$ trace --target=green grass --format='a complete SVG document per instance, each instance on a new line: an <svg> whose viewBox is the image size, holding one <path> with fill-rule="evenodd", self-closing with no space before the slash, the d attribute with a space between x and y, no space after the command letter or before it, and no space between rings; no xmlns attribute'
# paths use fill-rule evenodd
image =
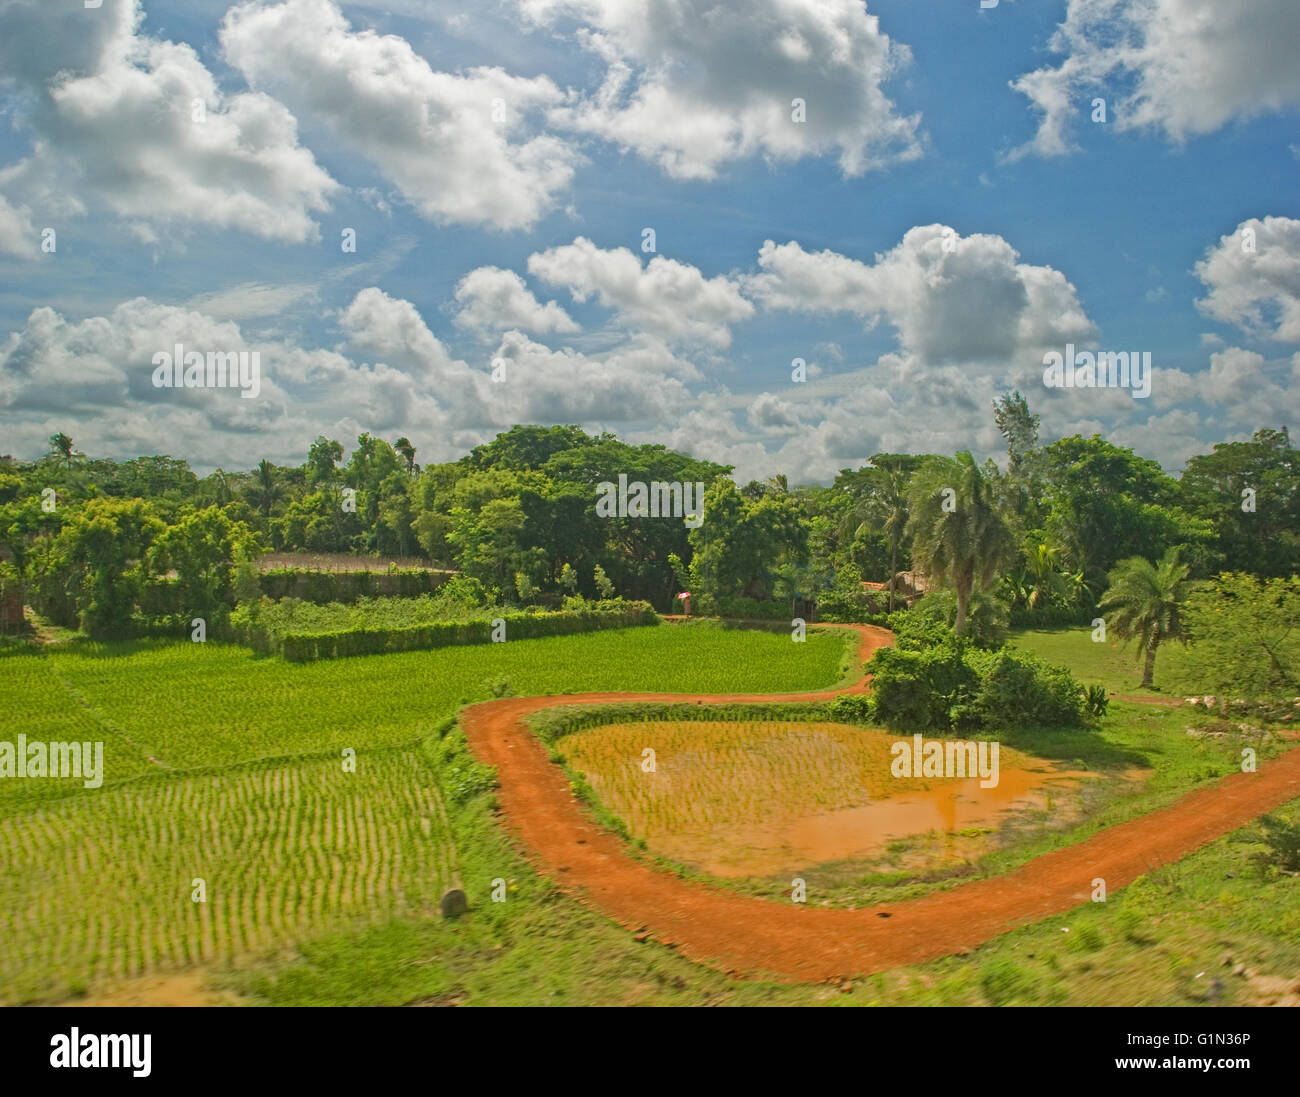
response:
<svg viewBox="0 0 1300 1097"><path fill-rule="evenodd" d="M451 880L454 847L447 838L442 795L414 746L468 700L485 698L502 677L519 694L625 689L692 692L801 690L828 686L841 673L850 636L841 632L811 633L804 645L771 633L687 626L625 630L300 665L255 656L237 645L150 640L98 644L74 638L37 652L22 644L0 651L0 739L104 741L106 777L102 788L85 790L77 779L13 778L0 781L0 915L0 1001L54 1000L90 985L184 967L241 964L317 935L407 913L421 922L435 916L436 899ZM466 758L443 778L453 804L485 786ZM208 903L191 903L190 880L207 881ZM342 749L357 750L357 773L343 773Z"/></svg>
<svg viewBox="0 0 1300 1097"><path fill-rule="evenodd" d="M325 931L391 917L400 911L428 915L454 874L454 851L431 767L414 748L359 754L350 774L336 757L281 765L258 765L181 778L162 776L76 796L8 817L0 834L0 931L0 1003L63 998L78 985L235 960ZM207 901L192 901L192 880L203 879Z"/></svg>
<svg viewBox="0 0 1300 1097"><path fill-rule="evenodd" d="M674 626L632 629L301 664L257 657L238 645L141 640L116 643L75 642L49 649L50 678L38 700L22 699L40 669L39 659L19 654L0 654L0 712L12 705L42 712L45 738L71 739L87 729L87 709L67 697L68 688L84 699L105 743L107 781L141 772L141 751L174 768L225 764L314 752L407 744L465 702L489 696L486 683L505 678L516 695L612 690L680 692L784 692L826 688L838 678L848 635L841 631L810 632L805 643L793 644L788 634ZM133 751L107 741L112 727L121 728L139 748ZM58 676L68 683L64 689L49 684ZM21 671L17 681L7 672L12 665Z"/></svg>
<svg viewBox="0 0 1300 1097"><path fill-rule="evenodd" d="M1188 662L1185 648L1178 643L1162 645L1157 652L1154 674L1155 691L1141 688L1142 669L1134 642L1124 646L1112 638L1099 642L1093 642L1091 626L1054 629L1020 629L1011 631L1010 642L1053 663L1067 667L1082 684L1103 684L1108 690L1121 695L1156 697L1182 697L1171 686L1184 671Z"/></svg>
<svg viewBox="0 0 1300 1097"><path fill-rule="evenodd" d="M433 748L410 748L418 736L428 739L464 699L486 696L488 682L505 677L516 694L618 689L669 692L782 692L827 687L844 668L845 635L813 633L799 646L787 636L690 624L291 666L232 646L150 641L101 646L73 640L38 656L19 649L0 651L0 737L103 738L111 761L105 787L93 792L46 781L0 781L0 911L6 948L0 967L3 1000L58 999L93 981L144 971L199 967L213 983L235 986L254 1002L292 1004L987 1004L1183 1004L1201 1002L1211 977L1223 978L1222 1002L1246 1001L1245 982L1218 965L1225 952L1263 972L1294 975L1300 968L1300 878L1264 873L1252 865L1257 828L1246 828L1098 903L1000 937L972 954L873 976L843 994L831 987L738 982L628 933L538 878L498 820L493 793L479 785L459 731ZM1168 797L1231 766L1231 745L1193 740L1182 732L1189 714L1153 706L1112 704L1112 716L1099 733L1038 734L1036 752L1086 764L1123 766L1135 754L1156 769L1145 796ZM470 894L471 913L450 923L430 909L452 872ZM188 891L194 875L208 880L211 945ZM1096 826L1148 809L1118 797L1099 807ZM358 773L344 776L337 755L347 745L358 750ZM489 902L493 879L508 881L507 902ZM828 902L829 890L810 877L810 903ZM336 898L317 897L322 881L338 881ZM149 753L165 763L195 772L167 772L146 761ZM1276 814L1300 819L1299 800Z"/></svg>

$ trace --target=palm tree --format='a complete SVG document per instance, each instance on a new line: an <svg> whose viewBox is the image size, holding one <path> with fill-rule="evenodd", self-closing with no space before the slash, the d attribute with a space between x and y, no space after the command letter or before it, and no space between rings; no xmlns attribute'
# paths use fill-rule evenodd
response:
<svg viewBox="0 0 1300 1097"><path fill-rule="evenodd" d="M257 478L250 492L251 497L264 515L269 518L274 503L281 494L280 487L277 482L275 466L263 458L259 463L257 470Z"/></svg>
<svg viewBox="0 0 1300 1097"><path fill-rule="evenodd" d="M71 467L74 450L73 439L64 432L58 432L49 438L50 455L62 458L66 467Z"/></svg>
<svg viewBox="0 0 1300 1097"><path fill-rule="evenodd" d="M1181 620L1181 604L1187 592L1189 567L1179 561L1178 547L1167 549L1157 564L1136 556L1120 561L1109 574L1110 587L1099 603L1099 609L1107 613L1109 630L1126 645L1132 639L1138 640L1138 656L1143 659L1142 688L1153 689L1153 674L1157 650L1162 642L1174 640L1186 642Z"/></svg>
<svg viewBox="0 0 1300 1097"><path fill-rule="evenodd" d="M869 465L860 470L847 490L855 493L855 502L845 519L841 532L852 537L865 527L877 529L886 538L890 547L890 565L888 586L889 612L893 613L898 554L904 540L909 514L908 487L915 460L891 454L879 454L872 457Z"/></svg>
<svg viewBox="0 0 1300 1097"><path fill-rule="evenodd" d="M416 469L414 458L416 452L415 448L408 438L402 435L394 444L394 449L405 461L408 473L413 473Z"/></svg>
<svg viewBox="0 0 1300 1097"><path fill-rule="evenodd" d="M962 636L973 591L990 584L999 571L1015 558L1017 542L1010 519L996 506L994 495L995 485L967 450L953 458L933 457L914 475L909 495L910 516L905 528L912 541L913 565L933 581L953 587L958 602L954 633Z"/></svg>
<svg viewBox="0 0 1300 1097"><path fill-rule="evenodd" d="M820 585L818 576L811 563L801 563L787 562L773 569L775 580L773 587L773 597L790 597L793 617L798 613L798 601L802 599L806 608L815 607L816 596Z"/></svg>

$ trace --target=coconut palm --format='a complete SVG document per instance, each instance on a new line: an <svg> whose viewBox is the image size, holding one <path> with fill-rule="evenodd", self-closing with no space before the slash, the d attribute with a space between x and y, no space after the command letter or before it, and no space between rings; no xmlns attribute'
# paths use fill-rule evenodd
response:
<svg viewBox="0 0 1300 1097"><path fill-rule="evenodd" d="M414 473L417 469L414 458L416 452L415 448L408 438L404 436L398 439L394 444L393 448L404 460L408 473Z"/></svg>
<svg viewBox="0 0 1300 1097"><path fill-rule="evenodd" d="M899 552L905 538L909 514L908 485L917 460L906 455L878 454L871 458L871 463L856 473L845 487L854 494L854 506L847 512L841 528L841 534L851 539L864 528L882 533L890 546L890 564L888 588L889 612L894 610L895 584Z"/></svg>
<svg viewBox="0 0 1300 1097"><path fill-rule="evenodd" d="M1156 565L1142 557L1131 557L1119 562L1109 573L1110 587L1099 603L1109 632L1126 644L1132 639L1138 641L1138 657L1143 659L1142 688L1152 689L1156 653L1161 643L1175 640L1186 643L1181 617L1181 605L1189 588L1187 581L1189 567L1179 561L1178 547L1168 549Z"/></svg>
<svg viewBox="0 0 1300 1097"><path fill-rule="evenodd" d="M274 504L282 493L275 466L263 458L257 467L256 478L249 492L250 498L266 517L270 516Z"/></svg>
<svg viewBox="0 0 1300 1097"><path fill-rule="evenodd" d="M1017 541L1012 520L995 503L995 486L987 470L982 470L968 451L962 451L955 458L933 457L914 475L909 494L910 515L905 532L911 537L913 565L932 581L953 588L957 601L954 634L963 635L973 591L988 586L1002 569L1016 558Z"/></svg>
<svg viewBox="0 0 1300 1097"><path fill-rule="evenodd" d="M73 439L64 432L58 432L49 438L49 451L51 456L62 459L66 467L71 467L73 457L75 453Z"/></svg>

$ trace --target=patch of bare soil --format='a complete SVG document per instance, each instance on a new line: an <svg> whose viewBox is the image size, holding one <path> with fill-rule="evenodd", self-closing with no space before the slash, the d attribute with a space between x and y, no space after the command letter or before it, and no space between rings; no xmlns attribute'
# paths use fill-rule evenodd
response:
<svg viewBox="0 0 1300 1097"><path fill-rule="evenodd" d="M238 1005L240 998L232 992L205 987L205 974L199 970L174 974L141 978L103 988L88 995L57 1003L61 1006L162 1006L170 1007Z"/></svg>

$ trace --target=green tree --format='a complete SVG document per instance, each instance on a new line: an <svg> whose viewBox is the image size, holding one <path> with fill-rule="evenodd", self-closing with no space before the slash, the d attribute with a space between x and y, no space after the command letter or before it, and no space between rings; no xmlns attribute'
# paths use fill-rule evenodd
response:
<svg viewBox="0 0 1300 1097"><path fill-rule="evenodd" d="M1203 571L1211 563L1207 548L1213 534L1209 522L1186 513L1178 504L1178 485L1155 461L1137 456L1132 450L1114 445L1097 436L1086 438L1077 435L1057 441L1040 451L1047 501L1046 540L1062 548L1070 565L1100 586L1106 573L1120 560L1137 555L1156 560L1170 547L1181 546L1183 558Z"/></svg>
<svg viewBox="0 0 1300 1097"><path fill-rule="evenodd" d="M894 579L897 574L900 552L907 536L907 526L910 515L908 488L913 474L922 462L922 458L902 454L880 453L871 457L868 465L854 473L842 469L834 485L849 493L853 500L852 508L845 517L843 530L854 525L853 537L860 535L864 528L870 528L884 538L889 548L888 601L890 613L894 608Z"/></svg>
<svg viewBox="0 0 1300 1097"><path fill-rule="evenodd" d="M393 444L393 448L405 462L408 474L413 474L419 470L415 462L416 449L407 437L402 436Z"/></svg>
<svg viewBox="0 0 1300 1097"><path fill-rule="evenodd" d="M1181 610L1189 651L1179 683L1194 691L1252 699L1290 698L1300 694L1300 580L1295 577L1264 579L1238 572L1220 574L1214 581L1197 587L1188 596Z"/></svg>
<svg viewBox="0 0 1300 1097"><path fill-rule="evenodd" d="M1180 498L1187 511L1213 525L1216 566L1271 577L1284 577L1300 573L1300 451L1292 447L1287 430L1258 430L1249 442L1217 443L1210 454L1190 458L1179 483Z"/></svg>
<svg viewBox="0 0 1300 1097"><path fill-rule="evenodd" d="M306 466L307 470L306 482L309 487L321 485L328 487L334 484L336 476L336 467L343 457L344 449L341 443L319 435L310 445Z"/></svg>
<svg viewBox="0 0 1300 1097"><path fill-rule="evenodd" d="M234 601L235 562L242 557L249 559L264 549L253 532L243 523L233 522L222 509L214 505L185 515L180 521L161 532L151 546L151 568L156 574L175 569L185 614L210 620L225 616Z"/></svg>
<svg viewBox="0 0 1300 1097"><path fill-rule="evenodd" d="M254 481L249 491L249 501L269 520L274 504L281 498L282 492L276 467L266 459L262 459L259 463Z"/></svg>
<svg viewBox="0 0 1300 1097"><path fill-rule="evenodd" d="M49 438L49 455L64 462L65 467L71 467L73 457L75 453L73 439L65 433L59 432Z"/></svg>
<svg viewBox="0 0 1300 1097"><path fill-rule="evenodd" d="M90 500L67 520L43 559L42 578L71 590L81 627L94 637L123 635L130 631L132 618L147 579L151 544L166 528L149 503L139 499L98 498Z"/></svg>
<svg viewBox="0 0 1300 1097"><path fill-rule="evenodd" d="M913 477L910 492L910 515L906 529L911 540L913 562L929 579L952 588L958 601L953 633L963 635L973 591L988 586L1003 568L1015 558L1016 539L1011 522L996 504L996 486L966 450L954 458L931 457Z"/></svg>
<svg viewBox="0 0 1300 1097"><path fill-rule="evenodd" d="M1131 557L1120 562L1109 574L1110 586L1098 605L1105 615L1107 630L1126 645L1131 640L1137 640L1138 657L1143 660L1142 688L1152 689L1157 650L1162 643L1173 641L1185 642L1181 611L1188 589L1188 566L1180 562L1178 547L1173 547L1165 552L1156 565L1142 557Z"/></svg>
<svg viewBox="0 0 1300 1097"><path fill-rule="evenodd" d="M997 427L1008 443L1009 471L1014 478L1025 473L1026 458L1037 448L1040 417L1030 412L1027 401L1018 390L994 401L994 416Z"/></svg>

